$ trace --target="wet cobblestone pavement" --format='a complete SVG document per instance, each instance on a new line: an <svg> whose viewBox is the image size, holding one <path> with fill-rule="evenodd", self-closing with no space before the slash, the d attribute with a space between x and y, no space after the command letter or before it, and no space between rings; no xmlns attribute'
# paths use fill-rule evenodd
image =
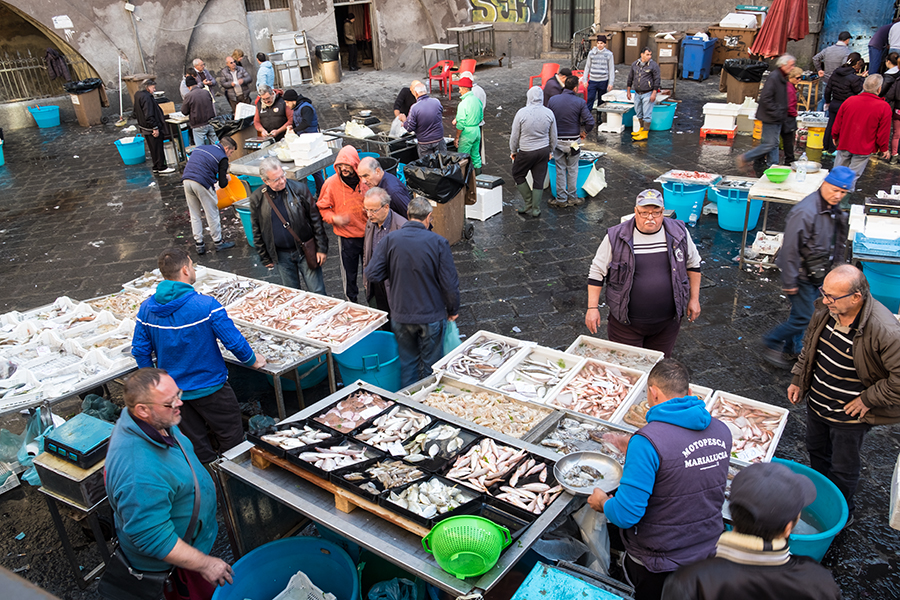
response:
<svg viewBox="0 0 900 600"><path fill-rule="evenodd" d="M678 82L679 107L672 132L651 132L648 142L634 144L629 135L591 134L585 149L606 152L602 160L609 188L577 208L556 209L544 207L540 219L524 219L514 212L519 203L510 172L508 137L513 115L524 104L527 76L540 71L540 61L515 61L511 69L487 65L476 71L477 81L487 90L485 173L504 177L504 213L475 224L475 236L452 247L463 293L459 325L465 335L484 329L562 349L587 330L584 325L587 268L607 228L632 210L634 196L670 168L738 174L733 158L752 145L750 136L699 141L703 103L725 101L716 80ZM6 132L5 161L0 174L0 312L41 306L63 294L80 300L119 290L119 284L155 267L155 255L171 244L193 247L180 176L154 177L149 165L123 166L113 142L124 134L112 125L83 129L74 123L55 128ZM714 216L703 216L692 233L703 259L702 314L694 324L684 323L674 355L692 367L695 382L792 409L791 416L776 455L808 464L804 445L805 407L790 407L784 395L790 376L761 362L761 335L786 317L788 308L774 272L741 272L735 262L741 234L720 230ZM865 441L856 522L838 536L823 563L831 569L847 598L900 598L897 570L900 533L887 527L891 474L900 446L897 426L874 428ZM63 564L64 557L50 525L24 550L14 544L16 514L23 510L47 511L34 489L0 498L5 525L0 526L0 565L13 570L29 565L21 574L61 597L93 597L78 591ZM364 71L347 75L341 84L306 88L325 126L335 126L348 119L351 110L369 108L384 121L390 121L394 96L415 74ZM277 282L260 264L231 208L222 212L225 236L238 244L233 249L200 257L199 264ZM863 197L900 182L900 168L873 160L850 201L861 204ZM327 290L336 297L340 290L337 251L332 251L325 268ZM776 204L769 215L772 227L779 230L787 209ZM458 98L444 105L448 133ZM325 393L315 389L313 399Z"/></svg>

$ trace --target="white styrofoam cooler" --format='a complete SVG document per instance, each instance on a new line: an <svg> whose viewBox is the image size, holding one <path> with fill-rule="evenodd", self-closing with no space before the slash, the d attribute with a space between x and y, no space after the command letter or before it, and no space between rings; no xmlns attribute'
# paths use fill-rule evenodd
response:
<svg viewBox="0 0 900 600"><path fill-rule="evenodd" d="M729 13L720 21L719 26L725 28L756 28L758 24L756 16L752 14L736 13Z"/></svg>
<svg viewBox="0 0 900 600"><path fill-rule="evenodd" d="M488 189L476 187L476 203L465 207L466 218L484 221L502 211L502 187Z"/></svg>
<svg viewBox="0 0 900 600"><path fill-rule="evenodd" d="M736 119L741 111L741 106L737 104L707 103L703 107L703 112L705 119L702 129L725 130L734 130L736 126Z"/></svg>

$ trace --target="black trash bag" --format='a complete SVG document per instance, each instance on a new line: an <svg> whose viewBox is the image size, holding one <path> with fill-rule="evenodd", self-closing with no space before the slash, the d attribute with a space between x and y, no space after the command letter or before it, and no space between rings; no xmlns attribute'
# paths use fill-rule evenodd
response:
<svg viewBox="0 0 900 600"><path fill-rule="evenodd" d="M768 67L767 63L751 59L725 59L723 67L727 73L742 82L760 82L764 74Z"/></svg>
<svg viewBox="0 0 900 600"><path fill-rule="evenodd" d="M101 79L97 78L91 78L83 80L63 83L65 90L71 94L82 94L87 93L102 86L103 83Z"/></svg>
<svg viewBox="0 0 900 600"><path fill-rule="evenodd" d="M469 154L441 152L432 154L409 163L404 168L407 186L411 189L420 193L430 200L441 204L446 203L453 199L466 184L467 177ZM460 164L463 160L467 161L465 168Z"/></svg>
<svg viewBox="0 0 900 600"><path fill-rule="evenodd" d="M339 60L339 46L332 44L325 44L315 46L315 55L323 62L331 62Z"/></svg>
<svg viewBox="0 0 900 600"><path fill-rule="evenodd" d="M240 131L249 126L253 120L253 115L240 120L231 119L232 115L221 115L213 118L209 122L212 126L217 137L221 139L222 137L231 135Z"/></svg>

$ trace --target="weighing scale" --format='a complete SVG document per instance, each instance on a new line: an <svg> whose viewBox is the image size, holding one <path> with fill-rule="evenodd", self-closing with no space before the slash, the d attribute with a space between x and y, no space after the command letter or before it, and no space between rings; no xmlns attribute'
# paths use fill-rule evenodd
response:
<svg viewBox="0 0 900 600"><path fill-rule="evenodd" d="M244 150L252 151L256 151L266 147L270 145L274 144L274 138L270 137L263 138L257 137L246 139L244 143Z"/></svg>
<svg viewBox="0 0 900 600"><path fill-rule="evenodd" d="M114 426L110 423L83 413L80 413L61 426L51 431L44 440L44 450L83 469L89 469L105 458L109 440Z"/></svg>
<svg viewBox="0 0 900 600"><path fill-rule="evenodd" d="M361 125L368 126L378 124L382 122L376 117L372 116L352 115L351 118L354 122Z"/></svg>
<svg viewBox="0 0 900 600"><path fill-rule="evenodd" d="M871 197L865 197L864 214L879 217L887 217L900 218L900 197L892 197L884 196L875 198Z"/></svg>

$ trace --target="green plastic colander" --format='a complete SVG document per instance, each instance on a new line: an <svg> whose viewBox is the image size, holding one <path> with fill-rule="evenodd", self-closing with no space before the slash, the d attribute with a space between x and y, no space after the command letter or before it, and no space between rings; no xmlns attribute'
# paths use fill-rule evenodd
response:
<svg viewBox="0 0 900 600"><path fill-rule="evenodd" d="M461 579L486 573L496 564L502 550L512 542L509 530L479 516L464 516L451 517L441 521L423 538L422 543L425 550L434 555L439 566L447 572Z"/></svg>

